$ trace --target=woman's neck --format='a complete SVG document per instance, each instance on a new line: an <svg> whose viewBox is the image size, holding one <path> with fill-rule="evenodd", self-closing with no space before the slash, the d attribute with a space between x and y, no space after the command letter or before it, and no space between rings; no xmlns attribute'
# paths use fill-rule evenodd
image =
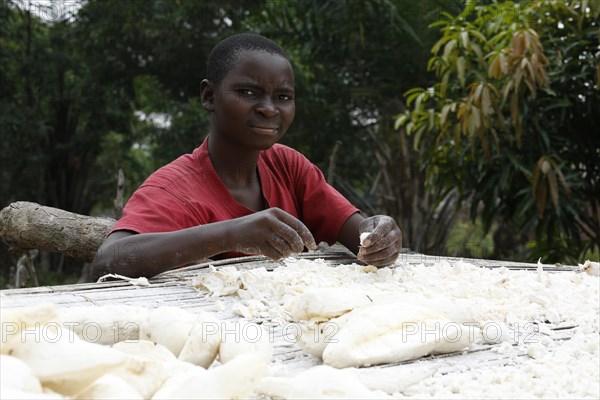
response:
<svg viewBox="0 0 600 400"><path fill-rule="evenodd" d="M208 140L208 151L211 161L216 172L225 184L244 185L249 185L253 183L258 179L257 164L260 151L248 151L248 149L243 149L222 138L217 135L209 135Z"/></svg>

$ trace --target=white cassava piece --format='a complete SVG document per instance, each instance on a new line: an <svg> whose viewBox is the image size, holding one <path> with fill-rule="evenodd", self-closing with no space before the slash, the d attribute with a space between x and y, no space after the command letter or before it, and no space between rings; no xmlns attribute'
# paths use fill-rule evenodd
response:
<svg viewBox="0 0 600 400"><path fill-rule="evenodd" d="M220 330L221 322L209 312L202 312L197 315L193 326L190 331L181 351L178 356L179 360L191 363L208 369L216 358L220 348L222 338Z"/></svg>
<svg viewBox="0 0 600 400"><path fill-rule="evenodd" d="M175 357L178 357L186 343L190 333L194 327L197 319L195 315L181 308L164 306L151 310L146 321L140 327L140 339L147 340L163 345L172 352Z"/></svg>
<svg viewBox="0 0 600 400"><path fill-rule="evenodd" d="M235 357L224 365L208 370L198 369L174 376L164 384L162 388L154 394L153 399L242 399L248 397L253 391L266 372L267 365L262 354L254 353L245 353Z"/></svg>
<svg viewBox="0 0 600 400"><path fill-rule="evenodd" d="M387 399L392 398L384 392L371 390L358 380L355 374L347 369L338 369L323 365L309 369L292 378L276 377L264 377L257 388L257 392L265 396L280 399Z"/></svg>
<svg viewBox="0 0 600 400"><path fill-rule="evenodd" d="M251 353L255 354L257 358L261 358L265 365L271 362L273 354L273 347L267 331L258 324L242 320L240 321L226 321L221 332L222 335L219 350L219 361L224 364L231 362L234 358L244 354Z"/></svg>
<svg viewBox="0 0 600 400"><path fill-rule="evenodd" d="M463 350L474 340L474 334L470 335L466 327L426 308L415 306L410 303L391 303L387 304L376 304L358 308L348 313L340 325L339 330L324 349L322 358L324 363L338 368L368 366L386 363L393 363L416 359L428 354L445 353ZM330 322L335 324L335 319Z"/></svg>
<svg viewBox="0 0 600 400"><path fill-rule="evenodd" d="M125 361L126 357L121 353L106 346L86 342L80 339L76 335L70 336L63 332L51 332L36 329L28 336L33 340L26 340L19 346L15 346L11 354L23 361L30 367L44 386L63 395L71 396L76 394L101 376L117 368ZM37 335L38 339L34 339Z"/></svg>
<svg viewBox="0 0 600 400"><path fill-rule="evenodd" d="M291 303L290 314L294 321L310 320L315 321L326 321L332 318L338 317L347 313L358 307L371 304L373 301L367 294L359 290L353 290L342 287L336 288L314 288L310 287L296 297L296 299Z"/></svg>
<svg viewBox="0 0 600 400"><path fill-rule="evenodd" d="M143 307L123 305L107 305L102 307L79 306L59 309L59 317L63 324L68 326L80 337L97 333L91 331L92 326L99 328L99 337L94 337L94 342L100 344L108 345L127 340L139 340L140 328L148 318L149 310ZM89 328L90 332L86 332Z"/></svg>
<svg viewBox="0 0 600 400"><path fill-rule="evenodd" d="M593 276L600 276L600 263L598 262L592 262L588 259L583 265L579 265L581 271Z"/></svg>
<svg viewBox="0 0 600 400"><path fill-rule="evenodd" d="M8 355L0 354L0 362L2 366L0 370L0 382L2 382L2 394L4 391L11 390L35 393L42 393L42 385L32 369L23 361L18 358ZM8 398L3 395L2 398Z"/></svg>
<svg viewBox="0 0 600 400"><path fill-rule="evenodd" d="M150 284L147 278L146 277L132 278L125 276L117 274L114 274L110 273L112 274L107 274L102 276L98 278L97 282L103 282L108 279L111 278L117 279L124 280L130 283L135 286L140 286L144 287L146 286L150 286Z"/></svg>
<svg viewBox="0 0 600 400"><path fill-rule="evenodd" d="M107 374L102 376L93 382L83 390L78 393L77 397L83 399L123 399L140 400L144 398L124 377L112 374Z"/></svg>
<svg viewBox="0 0 600 400"><path fill-rule="evenodd" d="M240 272L234 267L226 267L218 269L210 265L210 274L203 274L196 277L193 282L194 286L205 288L208 291L214 296L223 296L236 293L240 288Z"/></svg>
<svg viewBox="0 0 600 400"><path fill-rule="evenodd" d="M365 232L361 233L359 239L361 247L363 244L364 246L364 242L366 239L371 233L372 232Z"/></svg>
<svg viewBox="0 0 600 400"><path fill-rule="evenodd" d="M186 369L192 365L182 365L177 362L176 357L165 347L150 341L142 340L116 343L113 348L128 355L128 359L113 374L130 384L142 398L150 398L174 372L176 370Z"/></svg>
<svg viewBox="0 0 600 400"><path fill-rule="evenodd" d="M0 324L2 336L0 343L0 354L11 354L15 346L19 346L22 341L23 331L34 329L36 325L45 324L51 328L61 319L55 306L51 304L42 304L35 307L26 307L15 309L0 309Z"/></svg>

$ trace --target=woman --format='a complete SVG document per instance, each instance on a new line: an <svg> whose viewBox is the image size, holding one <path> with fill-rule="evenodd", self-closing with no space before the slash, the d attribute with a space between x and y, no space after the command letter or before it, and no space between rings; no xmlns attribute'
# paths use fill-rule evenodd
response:
<svg viewBox="0 0 600 400"><path fill-rule="evenodd" d="M330 244L339 241L365 262L377 266L391 265L396 259L401 249L402 233L392 218L385 216L362 217L357 209L326 182L321 171L297 151L277 143L285 134L295 115L294 75L288 56L276 43L260 35L242 34L229 37L218 44L210 54L207 66L207 78L201 83L201 98L203 107L212 114L209 133L200 147L153 173L132 196L125 207L123 214L99 250L92 268L95 277L108 273L116 273L132 277L149 276L205 258L220 258L261 253L275 260L300 252L305 248L316 249L316 242L325 241ZM371 232L360 247L360 233Z"/></svg>

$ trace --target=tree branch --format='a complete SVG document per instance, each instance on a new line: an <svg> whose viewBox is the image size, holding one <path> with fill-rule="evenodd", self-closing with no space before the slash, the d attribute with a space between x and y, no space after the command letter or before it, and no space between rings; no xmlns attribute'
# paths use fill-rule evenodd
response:
<svg viewBox="0 0 600 400"><path fill-rule="evenodd" d="M4 208L0 213L0 237L4 238L10 246L11 253L19 254L31 249L36 249L43 251L58 252L82 261L91 262L107 234L117 221L111 218L92 217L78 214L55 208L43 206L36 203L26 202L15 202Z"/></svg>

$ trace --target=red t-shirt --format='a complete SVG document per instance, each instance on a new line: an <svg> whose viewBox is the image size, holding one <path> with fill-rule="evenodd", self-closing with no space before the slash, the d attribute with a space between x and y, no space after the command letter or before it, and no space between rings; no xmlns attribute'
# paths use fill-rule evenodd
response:
<svg viewBox="0 0 600 400"><path fill-rule="evenodd" d="M236 202L214 169L208 153L208 136L201 145L190 154L184 155L153 173L133 194L124 208L122 217L113 228L111 233L118 230L129 230L139 233L168 232L241 217L256 212ZM284 145L276 144L271 148L261 152L258 161L258 170L264 199L267 207L278 207L302 221L312 233L317 243L324 241L331 245L336 241L343 223L353 214L360 211L327 183L321 171L302 154ZM227 257L241 256L232 252L221 255Z"/></svg>

